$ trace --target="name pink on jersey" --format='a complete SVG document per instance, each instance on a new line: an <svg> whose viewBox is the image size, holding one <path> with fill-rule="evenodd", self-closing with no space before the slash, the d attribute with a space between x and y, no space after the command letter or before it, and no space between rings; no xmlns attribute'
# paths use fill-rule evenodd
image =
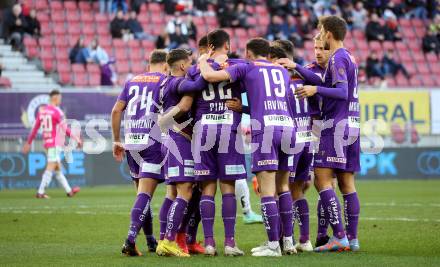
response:
<svg viewBox="0 0 440 267"><path fill-rule="evenodd" d="M48 105L41 107L37 114L35 123L33 128L27 140L28 144L31 144L37 133L40 127L42 128L42 136L45 148L49 148L59 146L63 146L65 139L64 140L65 134L70 137L74 138L79 143L79 137L72 135L70 129L66 124L63 111L59 107L52 105L48 104Z"/></svg>

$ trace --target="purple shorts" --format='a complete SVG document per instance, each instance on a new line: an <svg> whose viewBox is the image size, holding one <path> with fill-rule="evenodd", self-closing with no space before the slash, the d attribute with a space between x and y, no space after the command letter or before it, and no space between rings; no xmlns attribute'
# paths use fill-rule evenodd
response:
<svg viewBox="0 0 440 267"><path fill-rule="evenodd" d="M195 182L194 171L194 165L193 156L191 150L191 141L185 137L174 132L166 142L168 148L168 157L166 163L166 172L167 181L166 179L167 184L172 184L186 182ZM171 144L175 144L175 149L173 149L174 145Z"/></svg>
<svg viewBox="0 0 440 267"><path fill-rule="evenodd" d="M195 171L196 181L214 180L218 179L223 180L228 180L233 181L247 178L246 165L243 139L240 133L237 139L237 131L225 131L221 134L220 129L218 132L214 131L209 134L205 131L194 133L193 144L195 167ZM208 138L211 140L207 143Z"/></svg>
<svg viewBox="0 0 440 267"><path fill-rule="evenodd" d="M251 168L253 173L256 173L262 171L275 171L279 170L293 172L294 171L293 166L293 155L289 155L282 151L281 146L282 135L282 131L274 131L272 138L265 140L263 133L254 135L252 137L252 146L259 146L252 154L252 164Z"/></svg>
<svg viewBox="0 0 440 267"><path fill-rule="evenodd" d="M312 164L313 162L313 153L311 153L311 149L313 149L309 146L307 146L299 153L294 155L294 167L293 167L295 171L291 172L289 182L292 183L295 181L310 181L311 179L310 173Z"/></svg>
<svg viewBox="0 0 440 267"><path fill-rule="evenodd" d="M129 166L131 176L134 178L151 178L159 180L164 180L164 175L162 167L164 163L164 159L160 151L161 144L155 143L154 145L150 146L146 149L141 151L126 151L127 158L127 162Z"/></svg>
<svg viewBox="0 0 440 267"><path fill-rule="evenodd" d="M352 136L346 137L340 136L339 138L335 138L335 136L321 136L318 150L314 156L314 167L335 169L336 172L360 172L360 140L359 136Z"/></svg>

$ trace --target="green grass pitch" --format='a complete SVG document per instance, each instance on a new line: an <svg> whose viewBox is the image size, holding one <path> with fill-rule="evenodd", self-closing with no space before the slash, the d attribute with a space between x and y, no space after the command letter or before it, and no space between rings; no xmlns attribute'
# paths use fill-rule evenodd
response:
<svg viewBox="0 0 440 267"><path fill-rule="evenodd" d="M128 258L120 255L120 249L127 232L129 221L129 214L134 198L134 189L128 186L84 188L74 199L68 199L60 189L51 189L47 192L52 198L48 200L33 198L35 192L31 190L0 191L0 266L82 266L86 265L95 266L424 266L440 266L440 197L438 192L440 181L422 181L358 181L358 190L361 201L361 211L359 235L361 244L361 251L356 253L322 254L306 253L278 258L254 258L250 256L250 249L264 241L266 237L264 227L260 224L247 226L243 224L239 206L236 230L236 239L238 244L248 255L238 258L196 256L186 259L159 257L152 253L136 258ZM311 216L311 238L313 242L316 234L316 192L312 189L307 193ZM158 236L158 213L165 191L161 185L153 198L155 236ZM215 224L215 232L220 254L222 256L223 227L220 215L221 208L217 197L217 218ZM146 248L142 232L138 238L138 244L144 253ZM255 194L251 193L254 210L259 211L258 201ZM198 238L202 240L202 231L200 225ZM299 227L295 226L296 237Z"/></svg>

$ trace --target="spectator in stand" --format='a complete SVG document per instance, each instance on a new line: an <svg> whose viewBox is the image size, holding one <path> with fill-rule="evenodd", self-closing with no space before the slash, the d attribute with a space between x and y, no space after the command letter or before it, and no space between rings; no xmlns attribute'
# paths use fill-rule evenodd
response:
<svg viewBox="0 0 440 267"><path fill-rule="evenodd" d="M296 18L290 15L287 18L287 23L283 23L283 35L287 37L287 39L291 41L294 45L296 47L304 48L304 43L301 36L298 33L298 31L296 25Z"/></svg>
<svg viewBox="0 0 440 267"><path fill-rule="evenodd" d="M423 38L422 44L424 53L434 52L435 53L438 55L440 52L440 41L437 36L437 31L435 31L435 30L431 28L427 30L427 33Z"/></svg>
<svg viewBox="0 0 440 267"><path fill-rule="evenodd" d="M195 41L197 41L197 28L193 21L192 16L193 15L188 14L185 19L185 23L188 30L188 35L189 39L191 39Z"/></svg>
<svg viewBox="0 0 440 267"><path fill-rule="evenodd" d="M168 47L169 50L174 49L179 47L183 45L188 43L188 36L181 33L181 27L176 27L174 33L169 35L170 37L170 43Z"/></svg>
<svg viewBox="0 0 440 267"><path fill-rule="evenodd" d="M382 63L383 71L385 75L390 75L394 77L396 76L399 71L401 71L405 76L409 80L410 76L405 67L394 59L394 51L390 49L384 55L382 59Z"/></svg>
<svg viewBox="0 0 440 267"><path fill-rule="evenodd" d="M121 10L123 11L123 14L126 14L128 10L128 6L126 0L112 0L112 14Z"/></svg>
<svg viewBox="0 0 440 267"><path fill-rule="evenodd" d="M402 40L402 37L398 30L398 23L396 18L392 16L389 16L386 20L384 27L383 27L385 35L385 40L390 41L397 41Z"/></svg>
<svg viewBox="0 0 440 267"><path fill-rule="evenodd" d="M353 4L351 3L346 4L348 5L343 6L342 11L342 15L345 20L346 21L349 28L350 29L354 28L353 27L353 23L354 19L353 15L354 11Z"/></svg>
<svg viewBox="0 0 440 267"><path fill-rule="evenodd" d="M155 38L151 35L144 32L142 27L138 20L137 19L137 14L134 10L130 12L129 18L126 22L126 25L131 34L133 35L135 39L144 40L154 40Z"/></svg>
<svg viewBox="0 0 440 267"><path fill-rule="evenodd" d="M110 30L112 37L112 38L123 39L128 39L128 37L127 37L130 33L130 31L127 26L127 22L124 18L124 15L122 10L118 10L114 19L111 21L110 26Z"/></svg>
<svg viewBox="0 0 440 267"><path fill-rule="evenodd" d="M369 21L366 26L366 37L368 41L384 41L385 39L385 35L383 26L380 24L378 15L374 12L371 16Z"/></svg>
<svg viewBox="0 0 440 267"><path fill-rule="evenodd" d="M367 58L366 63L366 70L367 80L369 80L372 78L377 77L381 79L382 81L385 79L385 75L382 69L382 67L376 51L372 51Z"/></svg>
<svg viewBox="0 0 440 267"><path fill-rule="evenodd" d="M355 7L352 12L353 22L352 26L354 30L355 29L356 29L364 31L366 26L367 16L367 11L364 7L363 2L360 1L355 4Z"/></svg>
<svg viewBox="0 0 440 267"><path fill-rule="evenodd" d="M163 33L157 37L155 44L156 48L159 49L167 49L170 44L170 40L169 35L165 29Z"/></svg>
<svg viewBox="0 0 440 267"><path fill-rule="evenodd" d="M188 38L188 34L189 34L187 25L184 20L185 19L181 16L181 12L175 12L174 18L169 21L166 26L166 30L168 34L170 37L170 39L172 35L176 34L177 28L179 28L179 33L174 37L179 36L183 36L187 38Z"/></svg>
<svg viewBox="0 0 440 267"><path fill-rule="evenodd" d="M69 55L69 59L71 63L72 64L76 63L80 63L85 64L91 61L89 50L85 45L84 42L84 38L80 37L74 47L70 50Z"/></svg>
<svg viewBox="0 0 440 267"><path fill-rule="evenodd" d="M286 39L287 37L288 36L284 35L283 28L286 28L283 26L284 22L283 19L279 16L276 15L272 16L270 24L269 24L267 29L266 38L270 41L281 39Z"/></svg>
<svg viewBox="0 0 440 267"><path fill-rule="evenodd" d="M26 17L27 26L26 28L26 32L34 37L38 37L37 38L41 36L41 28L40 23L37 18L36 15L36 10L34 9L33 8L30 12L29 16Z"/></svg>
<svg viewBox="0 0 440 267"><path fill-rule="evenodd" d="M89 50L89 62L93 62L98 64L103 65L107 64L109 61L109 57L106 51L99 46L99 43L97 38L96 38L92 40Z"/></svg>
<svg viewBox="0 0 440 267"><path fill-rule="evenodd" d="M303 41L304 40L311 40L313 39L313 35L312 33L314 29L314 24L311 19L310 16L304 15L299 17L301 18L300 19L298 25L298 31Z"/></svg>
<svg viewBox="0 0 440 267"><path fill-rule="evenodd" d="M208 0L194 0L193 3L197 13L195 14L198 16L203 16L204 14L208 12L208 4L212 1Z"/></svg>
<svg viewBox="0 0 440 267"><path fill-rule="evenodd" d="M225 2L227 3L221 5L218 10L217 15L219 22L220 26L223 27L238 27L240 23L237 17L238 15L235 10L234 7L234 3L232 2Z"/></svg>
<svg viewBox="0 0 440 267"><path fill-rule="evenodd" d="M131 10L133 10L138 14L140 13L140 9L142 5L143 5L148 1L146 0L131 0Z"/></svg>
<svg viewBox="0 0 440 267"><path fill-rule="evenodd" d="M99 0L99 5L100 13L103 14L107 13L111 13L112 9L112 0Z"/></svg>
<svg viewBox="0 0 440 267"><path fill-rule="evenodd" d="M282 0L268 0L267 2L267 6L272 17L273 16L280 16L284 18L288 15L290 15L294 13L293 6L294 5L292 5L294 1Z"/></svg>
<svg viewBox="0 0 440 267"><path fill-rule="evenodd" d="M12 12L6 16L5 21L5 35L8 39L14 50L23 51L23 36L26 30L27 26L26 18L22 13L22 9L19 4L15 4L12 8Z"/></svg>
<svg viewBox="0 0 440 267"><path fill-rule="evenodd" d="M250 14L246 11L246 7L244 3L242 2L238 2L235 7L235 8L234 12L236 16L236 20L238 21L238 24L232 26L236 27L245 28L249 28L249 24L248 24L247 20Z"/></svg>
<svg viewBox="0 0 440 267"><path fill-rule="evenodd" d="M407 11L406 16L408 18L413 18L426 19L427 17L427 9L426 11L427 1L425 0L406 0L406 5L408 9L408 13Z"/></svg>
<svg viewBox="0 0 440 267"><path fill-rule="evenodd" d="M437 33L437 35L439 38L438 34L440 34L440 14L437 14L432 21L431 25L430 23L429 29Z"/></svg>

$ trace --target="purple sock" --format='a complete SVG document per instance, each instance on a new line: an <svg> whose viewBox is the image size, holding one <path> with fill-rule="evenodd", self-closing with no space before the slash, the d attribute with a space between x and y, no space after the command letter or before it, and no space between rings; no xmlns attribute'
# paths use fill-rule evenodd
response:
<svg viewBox="0 0 440 267"><path fill-rule="evenodd" d="M147 241L153 237L153 217L152 215L151 208L149 208L146 215L144 222L142 225L142 228L145 235Z"/></svg>
<svg viewBox="0 0 440 267"><path fill-rule="evenodd" d="M188 223L187 234L187 244L195 244L197 240L197 236L198 226L200 222L201 218L200 213L200 209L198 206L197 208L192 214Z"/></svg>
<svg viewBox="0 0 440 267"><path fill-rule="evenodd" d="M270 196L268 197L262 197L261 200L261 207L263 219L268 237L269 241L279 241L280 237L279 232L279 214L275 198Z"/></svg>
<svg viewBox="0 0 440 267"><path fill-rule="evenodd" d="M222 197L222 216L224 225L225 233L225 246L235 247L235 235L236 213L236 208L237 210L235 194L224 194Z"/></svg>
<svg viewBox="0 0 440 267"><path fill-rule="evenodd" d="M323 206L330 224L333 230L333 234L336 238L340 239L345 237L345 233L343 223L342 224L341 208L338 197L333 189L329 187L329 189L322 190L319 194L321 199L321 202Z"/></svg>
<svg viewBox="0 0 440 267"><path fill-rule="evenodd" d="M298 213L298 217L297 217L299 225L300 233L300 243L304 243L308 241L309 239L309 209L308 204L306 199L300 199L296 201L295 200L294 206L295 204L295 209Z"/></svg>
<svg viewBox="0 0 440 267"><path fill-rule="evenodd" d="M343 195L344 201L344 209L345 221L347 236L349 240L356 239L357 237L358 222L360 210L360 206L359 199L357 193L357 192L347 194Z"/></svg>
<svg viewBox="0 0 440 267"><path fill-rule="evenodd" d="M178 231L180 233L187 233L188 225L189 222L192 215L196 209L199 209L199 205L201 194L200 192L197 188L193 190L193 193L191 199L188 203L188 206Z"/></svg>
<svg viewBox="0 0 440 267"><path fill-rule="evenodd" d="M292 208L293 204L292 203L292 199L290 191L286 191L288 192L283 192L279 194L279 206L280 220L282 224L283 236L286 237L291 237L293 234L293 219Z"/></svg>
<svg viewBox="0 0 440 267"><path fill-rule="evenodd" d="M168 212L172 203L174 201L166 197L163 202L159 213L160 231L160 240L163 240L165 236L167 225L167 218Z"/></svg>
<svg viewBox="0 0 440 267"><path fill-rule="evenodd" d="M167 220L167 231L165 236L167 240L172 241L174 241L178 230L183 218L185 210L187 209L188 202L184 199L179 197L177 197L174 201L169 210Z"/></svg>
<svg viewBox="0 0 440 267"><path fill-rule="evenodd" d="M278 220L278 234L279 234L278 238L279 240L281 239L283 235L283 231L282 224L281 220ZM280 210L280 206L279 199L277 198L275 198L276 203L278 211Z"/></svg>
<svg viewBox="0 0 440 267"><path fill-rule="evenodd" d="M151 198L149 194L145 193L138 193L137 197L131 212L131 221L129 229L127 238L129 242L134 243L135 243L136 238L138 233L144 222L147 211L148 213Z"/></svg>
<svg viewBox="0 0 440 267"><path fill-rule="evenodd" d="M317 210L318 226L317 237L318 239L323 238L327 236L327 231L329 224L329 223L325 215L325 211L320 198L318 198Z"/></svg>
<svg viewBox="0 0 440 267"><path fill-rule="evenodd" d="M203 228L204 234L204 242L205 246L211 245L209 246L215 246L215 242L213 232L215 216L215 201L214 197L205 195L201 195L200 207L200 211Z"/></svg>

